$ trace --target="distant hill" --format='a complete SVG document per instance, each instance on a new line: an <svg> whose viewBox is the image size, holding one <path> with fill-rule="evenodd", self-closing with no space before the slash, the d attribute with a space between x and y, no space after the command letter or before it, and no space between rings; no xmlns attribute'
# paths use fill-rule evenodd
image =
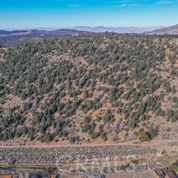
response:
<svg viewBox="0 0 178 178"><path fill-rule="evenodd" d="M57 29L53 30L49 29L42 29L12 30L0 30L0 45L11 45L24 42L31 41L36 41L42 39L60 39L66 37L72 36L89 35L96 33L111 32L123 34L125 33L132 34L144 34L142 33L149 34L178 34L178 25L176 25L171 27L161 28L160 26L144 27L110 27L98 26L94 27L86 26L79 26L69 29Z"/></svg>
<svg viewBox="0 0 178 178"><path fill-rule="evenodd" d="M147 27L109 27L99 26L95 27L85 26L80 26L73 28L76 30L88 31L95 32L108 32L123 33L143 33L147 31L152 31L159 28L162 28L157 26Z"/></svg>
<svg viewBox="0 0 178 178"><path fill-rule="evenodd" d="M20 42L24 42L28 41L35 40L35 41L41 39L57 39L69 36L70 36L88 35L92 33L91 32L81 31L70 29L66 29L48 30L40 30L36 29L38 30L14 30L12 31L0 30L0 44L3 45L8 45L15 44Z"/></svg>
<svg viewBox="0 0 178 178"><path fill-rule="evenodd" d="M161 28L151 31L153 32L148 32L148 34L155 34L162 35L166 34L171 35L178 35L178 24L173 26L162 28Z"/></svg>
<svg viewBox="0 0 178 178"><path fill-rule="evenodd" d="M12 31L6 30L0 30L0 36L10 35L19 34L25 33L29 31L26 30L10 30Z"/></svg>

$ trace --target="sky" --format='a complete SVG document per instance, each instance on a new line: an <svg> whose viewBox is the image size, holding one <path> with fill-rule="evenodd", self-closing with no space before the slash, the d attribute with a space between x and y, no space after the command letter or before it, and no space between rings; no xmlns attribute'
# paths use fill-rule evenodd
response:
<svg viewBox="0 0 178 178"><path fill-rule="evenodd" d="M147 26L168 26L178 24L178 0L0 0L0 29L12 29L35 28L68 28L76 26L109 26L116 27Z"/></svg>

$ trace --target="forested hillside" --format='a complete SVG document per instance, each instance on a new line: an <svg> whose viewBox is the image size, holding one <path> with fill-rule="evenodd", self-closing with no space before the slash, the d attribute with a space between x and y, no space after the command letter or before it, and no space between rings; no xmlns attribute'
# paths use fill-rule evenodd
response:
<svg viewBox="0 0 178 178"><path fill-rule="evenodd" d="M120 35L112 33L105 33L96 35L86 36L72 37L60 40L53 40L28 43L12 47L2 47L0 50L0 140L5 141L10 140L15 141L19 141L24 144L31 141L48 142L92 143L97 142L117 142L129 140L133 140L138 138L142 141L148 141L156 137L162 127L166 127L170 129L178 119L178 39L174 37L134 35Z"/></svg>

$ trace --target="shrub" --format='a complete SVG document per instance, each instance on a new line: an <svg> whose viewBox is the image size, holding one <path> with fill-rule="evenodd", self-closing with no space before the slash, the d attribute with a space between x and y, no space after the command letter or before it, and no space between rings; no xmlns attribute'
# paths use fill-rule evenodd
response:
<svg viewBox="0 0 178 178"><path fill-rule="evenodd" d="M141 142L150 141L150 137L148 133L144 131L141 131L138 136L138 137Z"/></svg>

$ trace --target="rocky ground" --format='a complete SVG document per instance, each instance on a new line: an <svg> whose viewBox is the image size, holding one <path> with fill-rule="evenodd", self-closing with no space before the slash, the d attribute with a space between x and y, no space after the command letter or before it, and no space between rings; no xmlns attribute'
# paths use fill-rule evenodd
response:
<svg viewBox="0 0 178 178"><path fill-rule="evenodd" d="M34 164L49 165L69 163L78 162L85 162L86 160L91 161L94 159L100 160L104 159L113 160L117 159L118 160L125 160L130 158L128 157L133 157L138 158L143 156L144 155L152 155L157 153L158 149L155 147L144 149L146 148L139 146L141 145L122 145L124 146L118 145L120 146L105 146L99 147L101 146L89 147L78 147L50 148L33 148L35 147L27 148L20 147L18 148L0 148L0 160L2 161L9 162L13 160L14 160L15 164L23 165L24 164Z"/></svg>
<svg viewBox="0 0 178 178"><path fill-rule="evenodd" d="M30 148L24 147L0 147L0 164L2 168L11 168L16 167L11 171L18 172L20 168L20 170L33 170L37 169L60 173L60 174L69 176L74 175L78 176L95 175L110 175L112 174L117 175L125 173L129 176L133 177L136 175L140 175L144 172L147 172L144 177L149 177L148 168L159 168L164 167L169 164L169 163L178 159L178 141L169 141L167 144L164 140L163 143L143 145L138 143L134 144L133 143L120 145L92 146L61 147L50 147L46 148L28 147Z"/></svg>

